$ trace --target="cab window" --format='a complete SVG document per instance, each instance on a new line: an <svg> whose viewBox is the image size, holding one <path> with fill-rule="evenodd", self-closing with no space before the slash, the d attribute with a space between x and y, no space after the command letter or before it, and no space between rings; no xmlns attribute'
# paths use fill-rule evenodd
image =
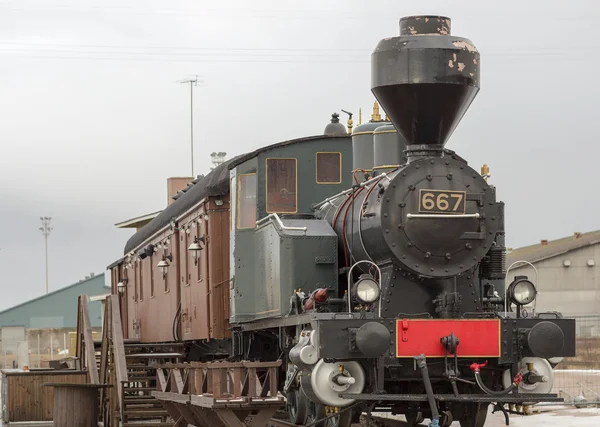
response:
<svg viewBox="0 0 600 427"><path fill-rule="evenodd" d="M238 176L237 224L238 229L255 228L256 218L256 173L250 174L242 174Z"/></svg>
<svg viewBox="0 0 600 427"><path fill-rule="evenodd" d="M269 213L297 213L297 159L293 158L271 158L266 160L266 176L267 196L266 211Z"/></svg>
<svg viewBox="0 0 600 427"><path fill-rule="evenodd" d="M319 184L340 184L342 181L341 170L342 172L341 163L341 153L337 152L316 152L316 182Z"/></svg>

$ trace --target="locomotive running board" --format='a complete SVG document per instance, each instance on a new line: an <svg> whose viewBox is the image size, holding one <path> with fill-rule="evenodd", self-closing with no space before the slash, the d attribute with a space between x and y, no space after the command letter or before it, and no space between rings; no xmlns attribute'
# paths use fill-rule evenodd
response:
<svg viewBox="0 0 600 427"><path fill-rule="evenodd" d="M483 394L467 394L456 396L452 394L438 394L434 395L435 401L454 402L471 402L490 403L494 402L511 403L528 403L551 402L564 402L564 398L559 397L555 394L511 394L502 396ZM426 402L428 398L426 394L367 394L345 393L339 393L338 397L361 401L401 401Z"/></svg>

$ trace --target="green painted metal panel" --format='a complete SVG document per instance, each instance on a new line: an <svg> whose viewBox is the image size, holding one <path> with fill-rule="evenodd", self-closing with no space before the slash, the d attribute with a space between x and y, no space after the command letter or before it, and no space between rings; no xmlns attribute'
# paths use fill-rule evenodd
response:
<svg viewBox="0 0 600 427"><path fill-rule="evenodd" d="M304 220L283 220L284 227L306 227L306 231L281 229L275 222L268 222L255 230L255 259L256 263L255 278L255 297L256 318L262 318L286 315L289 311L289 301L295 290L302 289L307 295L319 288L327 288L331 296L338 296L338 279L337 236L329 224L323 220L308 219Z"/></svg>
<svg viewBox="0 0 600 427"><path fill-rule="evenodd" d="M352 185L352 148L351 137L346 138L318 139L276 148L262 152L258 155L258 191L257 195L258 213L258 219L267 216L266 201L267 158L292 158L297 159L297 214L312 214L312 205L348 188ZM338 184L318 184L316 177L316 156L318 152L341 152L342 170L342 181Z"/></svg>
<svg viewBox="0 0 600 427"><path fill-rule="evenodd" d="M106 287L104 274L100 274L74 284L41 296L0 312L0 327L9 326L23 326L27 328L76 328L77 322L78 296L83 295L94 296L110 293L110 288ZM92 300L89 305L91 323L93 327L101 327L101 302Z"/></svg>
<svg viewBox="0 0 600 427"><path fill-rule="evenodd" d="M236 167L231 174L231 225L232 230L235 230L232 234L230 242L230 249L231 253L230 264L230 276L232 280L230 282L230 319L233 321L239 321L252 318L255 312L254 281L254 228L246 229L237 229L237 212L238 198L237 187L238 177L243 174L253 173L257 173L257 159L253 158Z"/></svg>
<svg viewBox="0 0 600 427"><path fill-rule="evenodd" d="M322 241L317 244L317 240L284 238L279 241L271 234L265 235L255 234L254 229L239 230L236 226L237 186L235 181L240 174L256 172L257 176L257 220L267 216L266 202L267 158L296 158L297 192L297 215L312 216L312 205L344 190L352 186L352 147L351 136L346 138L318 138L275 147L262 152L232 170L232 227L230 267L231 271L231 322L241 322L254 319L257 313L265 317L273 313L281 314L288 310L289 299L294 288L301 287L308 291L318 282L337 290L337 241L328 243ZM341 182L332 184L317 183L317 154L319 153L341 153ZM306 255L318 250L334 258L333 264L315 264L314 259L306 259ZM270 246L265 253L260 249L260 245L266 245ZM276 263L280 266L276 271L268 268ZM286 214L279 214L284 219Z"/></svg>

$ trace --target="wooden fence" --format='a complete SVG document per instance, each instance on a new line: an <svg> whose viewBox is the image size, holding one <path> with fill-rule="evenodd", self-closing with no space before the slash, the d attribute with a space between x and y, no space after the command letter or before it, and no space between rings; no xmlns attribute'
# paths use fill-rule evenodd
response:
<svg viewBox="0 0 600 427"><path fill-rule="evenodd" d="M2 398L2 418L5 423L29 421L53 421L53 403L54 395L52 387L42 387L46 383L71 383L80 384L87 383L88 373L84 371L35 371L23 372L7 370L1 370Z"/></svg>

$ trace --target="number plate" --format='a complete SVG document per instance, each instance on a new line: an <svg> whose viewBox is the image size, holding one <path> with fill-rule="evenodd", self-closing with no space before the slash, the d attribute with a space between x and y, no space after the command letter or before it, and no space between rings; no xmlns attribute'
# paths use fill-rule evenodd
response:
<svg viewBox="0 0 600 427"><path fill-rule="evenodd" d="M419 189L419 213L431 213L464 214L466 211L466 192L464 191L436 190L424 189Z"/></svg>

